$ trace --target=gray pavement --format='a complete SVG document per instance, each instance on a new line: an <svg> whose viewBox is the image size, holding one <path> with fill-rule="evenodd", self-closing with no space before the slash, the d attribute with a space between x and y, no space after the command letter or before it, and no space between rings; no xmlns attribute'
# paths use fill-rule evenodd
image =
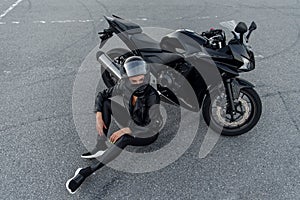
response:
<svg viewBox="0 0 300 200"><path fill-rule="evenodd" d="M136 0L126 1L88 0L84 1L58 0L41 1L35 0L23 0L0 19L0 53L1 57L0 66L0 113L0 148L1 152L0 177L0 199L225 199L300 199L300 113L300 87L299 48L300 2L296 0L284 1L275 0L271 1L250 0L241 2L236 0L204 1L140 1ZM65 182L74 172L75 168L85 166L93 162L80 159L79 155L86 150L76 131L72 113L72 92L76 74L82 62L88 54L98 43L97 31L107 27L102 15L113 13L136 22L143 26L155 26L173 29L186 28L201 32L213 27L219 27L220 22L229 20L244 21L248 24L254 19L259 28L252 34L251 43L258 56L256 70L241 76L256 85L256 89L262 98L263 110L261 119L255 128L246 134L236 137L221 137L213 151L204 160L197 157L206 129L205 123L201 120L198 134L190 148L174 163L158 171L141 174L131 174L104 167L86 181L75 195L70 195L65 188ZM0 3L1 14L17 1L8 0ZM166 142L172 135L167 126L161 139Z"/></svg>

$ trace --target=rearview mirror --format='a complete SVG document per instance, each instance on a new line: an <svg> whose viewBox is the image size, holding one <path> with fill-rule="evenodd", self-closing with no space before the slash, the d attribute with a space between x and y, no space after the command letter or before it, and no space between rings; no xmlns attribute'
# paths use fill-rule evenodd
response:
<svg viewBox="0 0 300 200"><path fill-rule="evenodd" d="M238 33L243 34L247 32L248 30L248 29L247 25L243 22L239 22L237 26L236 26L234 31Z"/></svg>
<svg viewBox="0 0 300 200"><path fill-rule="evenodd" d="M253 21L250 26L249 29L249 31L252 31L257 29L257 26L255 22Z"/></svg>

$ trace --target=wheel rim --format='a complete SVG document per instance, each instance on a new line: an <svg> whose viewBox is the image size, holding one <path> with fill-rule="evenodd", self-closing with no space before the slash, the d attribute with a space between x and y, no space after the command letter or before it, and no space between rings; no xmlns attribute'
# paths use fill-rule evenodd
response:
<svg viewBox="0 0 300 200"><path fill-rule="evenodd" d="M254 107L253 100L250 95L243 91L241 91L238 99L235 103L236 113L233 115L228 114L228 102L224 103L224 101L226 97L227 96L223 94L223 96L215 99L212 105L212 109L211 110L212 114L212 118L215 122L215 123L228 129L235 129L241 127L246 124L250 121L253 115L254 111Z"/></svg>

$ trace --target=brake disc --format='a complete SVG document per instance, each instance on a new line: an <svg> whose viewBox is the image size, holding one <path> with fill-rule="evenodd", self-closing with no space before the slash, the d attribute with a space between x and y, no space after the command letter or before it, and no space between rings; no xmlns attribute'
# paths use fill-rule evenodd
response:
<svg viewBox="0 0 300 200"><path fill-rule="evenodd" d="M240 97L239 97L238 101L241 102L242 105L241 105L245 110L245 111L241 119L237 121L231 122L226 121L224 117L222 115L222 108L221 106L217 106L217 109L216 114L218 118L218 120L221 124L222 126L233 127L238 126L244 123L249 117L250 113L250 109L248 104L246 100L245 100Z"/></svg>

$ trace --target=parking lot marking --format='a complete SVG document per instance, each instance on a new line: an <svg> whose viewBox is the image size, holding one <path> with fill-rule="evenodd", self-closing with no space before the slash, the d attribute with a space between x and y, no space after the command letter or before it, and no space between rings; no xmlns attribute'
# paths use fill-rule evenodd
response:
<svg viewBox="0 0 300 200"><path fill-rule="evenodd" d="M136 18L136 20L143 21L147 21L149 19L145 18Z"/></svg>
<svg viewBox="0 0 300 200"><path fill-rule="evenodd" d="M43 24L47 22L45 21L35 21L32 23L42 23Z"/></svg>
<svg viewBox="0 0 300 200"><path fill-rule="evenodd" d="M34 24L44 24L48 23L49 25L49 23L53 24L58 23L82 23L93 22L95 21L91 19L81 20L72 20L68 19L70 20L56 20L50 21L38 20L31 22ZM0 22L0 25L4 25L8 23L15 24L19 24L24 22L14 21L10 21L12 22ZM97 20L100 22L104 21L103 19L99 19L101 20Z"/></svg>
<svg viewBox="0 0 300 200"><path fill-rule="evenodd" d="M18 0L14 3L6 10L0 15L0 20L4 17L12 10L20 3L24 0Z"/></svg>
<svg viewBox="0 0 300 200"><path fill-rule="evenodd" d="M51 21L51 23L69 23L73 22L73 23L78 21L74 20L58 20L56 21Z"/></svg>
<svg viewBox="0 0 300 200"><path fill-rule="evenodd" d="M264 56L262 55L256 55L253 57L258 58L264 58Z"/></svg>

